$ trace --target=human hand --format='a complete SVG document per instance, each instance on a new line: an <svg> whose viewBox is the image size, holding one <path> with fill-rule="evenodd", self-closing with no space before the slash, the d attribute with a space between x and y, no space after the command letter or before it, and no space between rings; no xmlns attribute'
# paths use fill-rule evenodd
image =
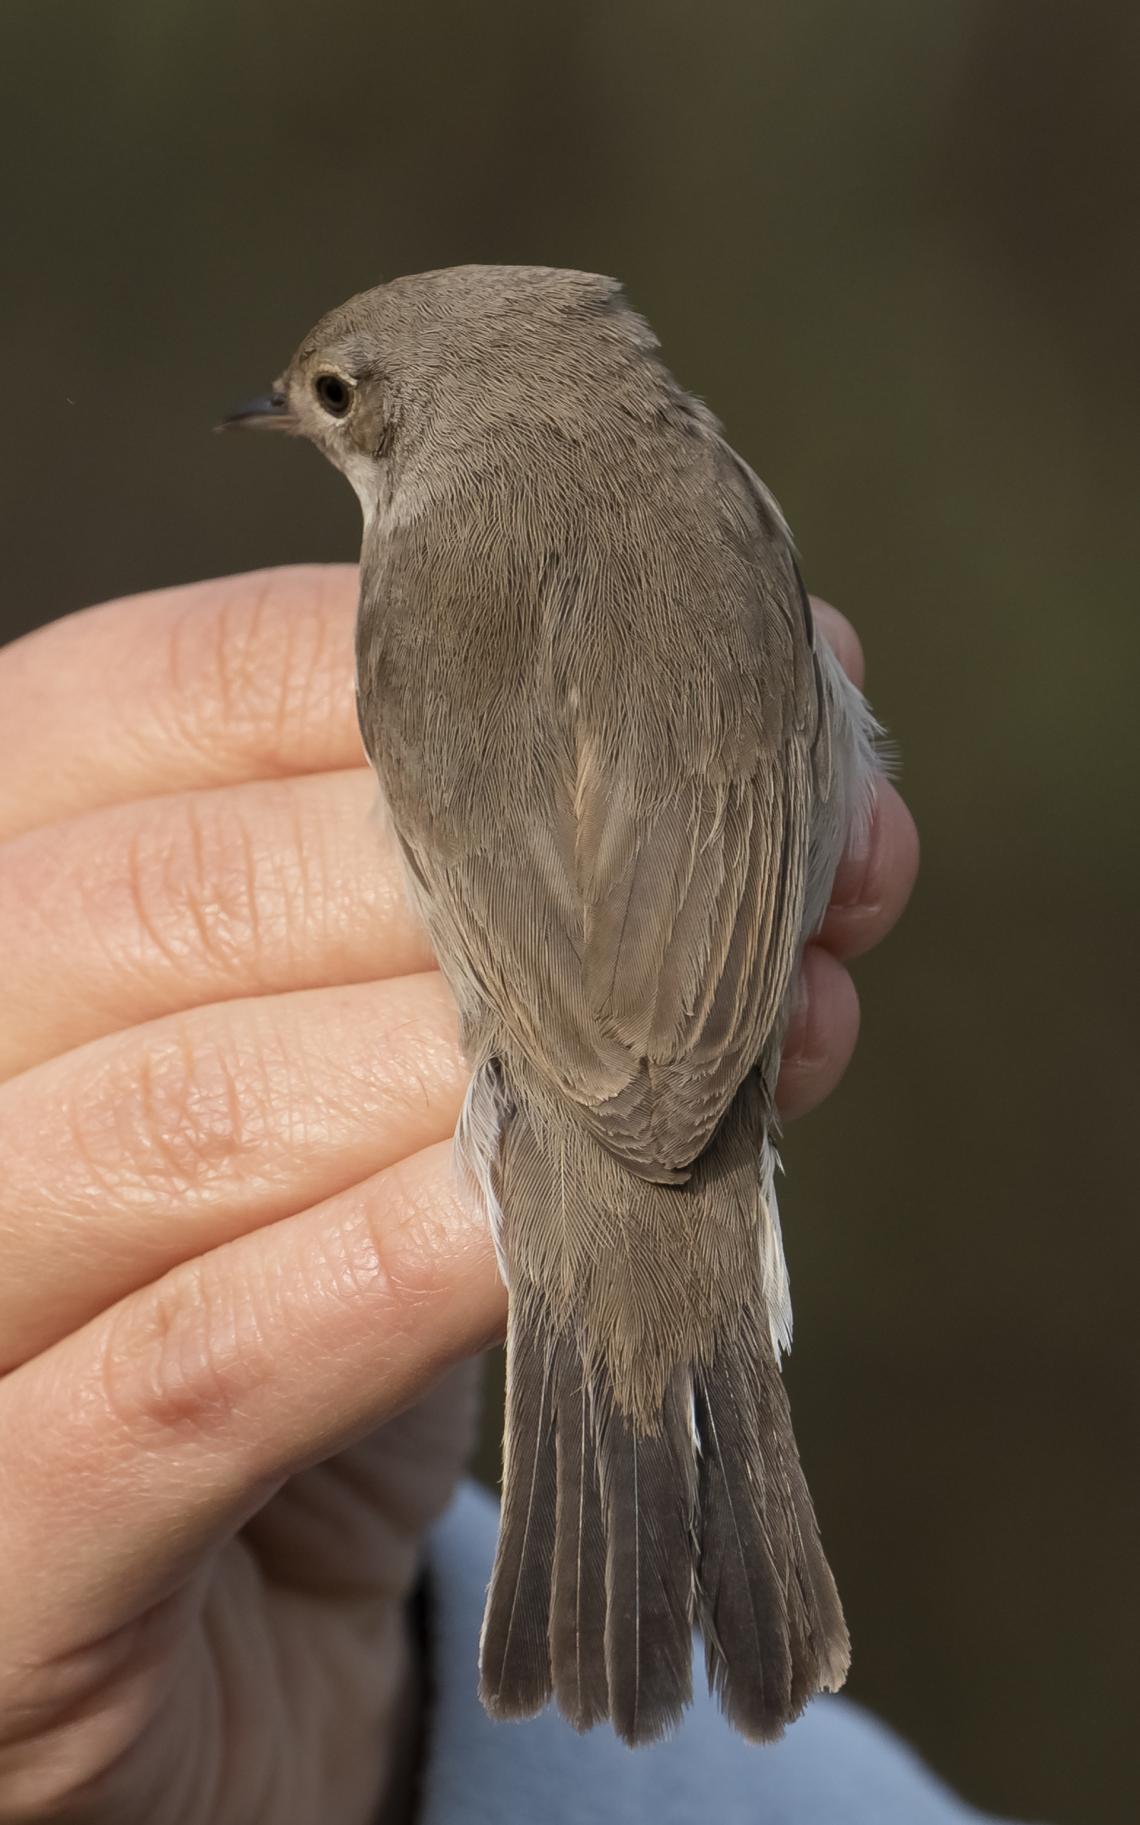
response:
<svg viewBox="0 0 1140 1825"><path fill-rule="evenodd" d="M339 568L266 573L110 604L47 628L1 653L0 954L6 959L0 1096L0 1818L150 1825L307 1825L319 1818L366 1822L394 1790L416 1669L405 1611L424 1531L449 1498L471 1440L474 1388L459 1366L501 1331L506 1306L485 1227L460 1204L448 1144L465 1087L452 1008L405 896L391 839L367 819L376 788L360 761L351 690L355 572ZM892 788L883 788L868 855L841 870L835 905L805 964L806 1002L790 1033L780 1094L785 1114L802 1113L834 1086L854 1047L858 1007L842 961L878 941L901 911L915 871L913 827ZM820 606L820 626L857 676L859 652L846 622Z"/></svg>

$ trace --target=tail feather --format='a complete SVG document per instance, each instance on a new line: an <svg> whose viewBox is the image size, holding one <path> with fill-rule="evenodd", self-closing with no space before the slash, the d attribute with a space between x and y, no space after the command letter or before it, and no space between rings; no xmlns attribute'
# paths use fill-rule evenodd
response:
<svg viewBox="0 0 1140 1825"><path fill-rule="evenodd" d="M749 1737L764 1740L778 1736L790 1711L792 1677L788 1638L788 1609L783 1581L778 1570L778 1543L770 1537L762 1477L755 1473L756 1401L742 1379L714 1368L697 1376L695 1395L698 1433L701 1440L699 1610L709 1684L732 1723Z"/></svg>
<svg viewBox="0 0 1140 1825"><path fill-rule="evenodd" d="M579 1731L587 1729L609 1714L609 1693L605 1646L606 1602L606 1537L592 1405L581 1360L575 1354L559 1384L556 1418L557 1512L550 1633L550 1650L554 1690L561 1710Z"/></svg>
<svg viewBox="0 0 1140 1825"><path fill-rule="evenodd" d="M523 1301L515 1301L509 1318L503 1500L498 1547L480 1645L481 1696L491 1714L505 1718L528 1716L541 1709L550 1697L552 1686L549 1645L552 1567L556 1534L556 1457L554 1443L553 1353L546 1328L532 1319Z"/></svg>
<svg viewBox="0 0 1140 1825"><path fill-rule="evenodd" d="M631 1744L654 1740L675 1725L691 1698L694 1612L694 1537L697 1490L695 1446L688 1410L688 1397L676 1380L667 1394L659 1433L643 1433L613 1407L599 1428L601 1479L607 1533L605 1653L612 1723L618 1735Z"/></svg>
<svg viewBox="0 0 1140 1825"><path fill-rule="evenodd" d="M843 1686L850 1664L850 1641L835 1581L822 1547L817 1519L795 1440L786 1390L781 1375L762 1342L756 1350L752 1373L759 1392L758 1437L762 1442L774 1502L783 1509L782 1529L788 1574L789 1639L792 1653L791 1716L798 1715L810 1698L820 1691L837 1691Z"/></svg>
<svg viewBox="0 0 1140 1825"><path fill-rule="evenodd" d="M814 1512L794 1441L785 1391L766 1336L748 1320L697 1378L696 1403L701 1449L699 1608L709 1682L730 1720L749 1738L773 1740L817 1691L838 1689L848 1668L849 1644L834 1581L822 1551Z"/></svg>

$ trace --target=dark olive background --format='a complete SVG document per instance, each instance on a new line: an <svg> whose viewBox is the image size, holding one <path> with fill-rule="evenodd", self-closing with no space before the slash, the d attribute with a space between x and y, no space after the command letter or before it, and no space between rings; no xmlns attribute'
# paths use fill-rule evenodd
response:
<svg viewBox="0 0 1140 1825"><path fill-rule="evenodd" d="M856 1065L834 1102L788 1136L784 1213L797 1300L797 1350L789 1371L800 1438L855 1636L852 1694L886 1714L965 1795L996 1811L1089 1825L1135 1817L1137 1324L1135 867L1136 505L1140 17L1130 0L1045 5L1029 0L749 0L383 5L377 0L6 1L2 21L4 626L11 635L101 596L272 562L355 555L358 511L348 489L307 450L210 437L214 417L270 380L318 313L381 276L474 259L548 262L617 272L662 335L672 366L724 416L734 440L777 491L798 533L810 584L853 615L870 650L869 691L897 741L926 850L922 886L897 939L858 969L866 1020Z"/></svg>

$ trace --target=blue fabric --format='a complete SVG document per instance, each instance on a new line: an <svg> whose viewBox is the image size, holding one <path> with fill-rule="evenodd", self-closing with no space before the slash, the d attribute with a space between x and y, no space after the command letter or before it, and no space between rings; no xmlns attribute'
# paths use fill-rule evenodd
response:
<svg viewBox="0 0 1140 1825"><path fill-rule="evenodd" d="M883 1725L841 1697L816 1700L777 1744L756 1749L727 1728L714 1702L702 1691L675 1736L650 1748L629 1751L604 1725L581 1737L552 1710L521 1724L493 1724L478 1702L476 1687L477 1644L497 1525L497 1509L486 1493L466 1484L433 1534L429 1548L430 1616L429 1655L434 1692L421 1802L421 1825L606 1825L610 1821L641 1825L910 1825L977 1825L983 1816L962 1804Z"/></svg>

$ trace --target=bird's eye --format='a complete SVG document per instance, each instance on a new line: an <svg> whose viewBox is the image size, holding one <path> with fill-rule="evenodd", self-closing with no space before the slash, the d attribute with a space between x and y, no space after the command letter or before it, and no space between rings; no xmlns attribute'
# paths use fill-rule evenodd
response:
<svg viewBox="0 0 1140 1825"><path fill-rule="evenodd" d="M318 400L325 411L335 418L344 418L352 407L353 391L350 385L338 375L330 373L322 373L315 378L314 387Z"/></svg>

